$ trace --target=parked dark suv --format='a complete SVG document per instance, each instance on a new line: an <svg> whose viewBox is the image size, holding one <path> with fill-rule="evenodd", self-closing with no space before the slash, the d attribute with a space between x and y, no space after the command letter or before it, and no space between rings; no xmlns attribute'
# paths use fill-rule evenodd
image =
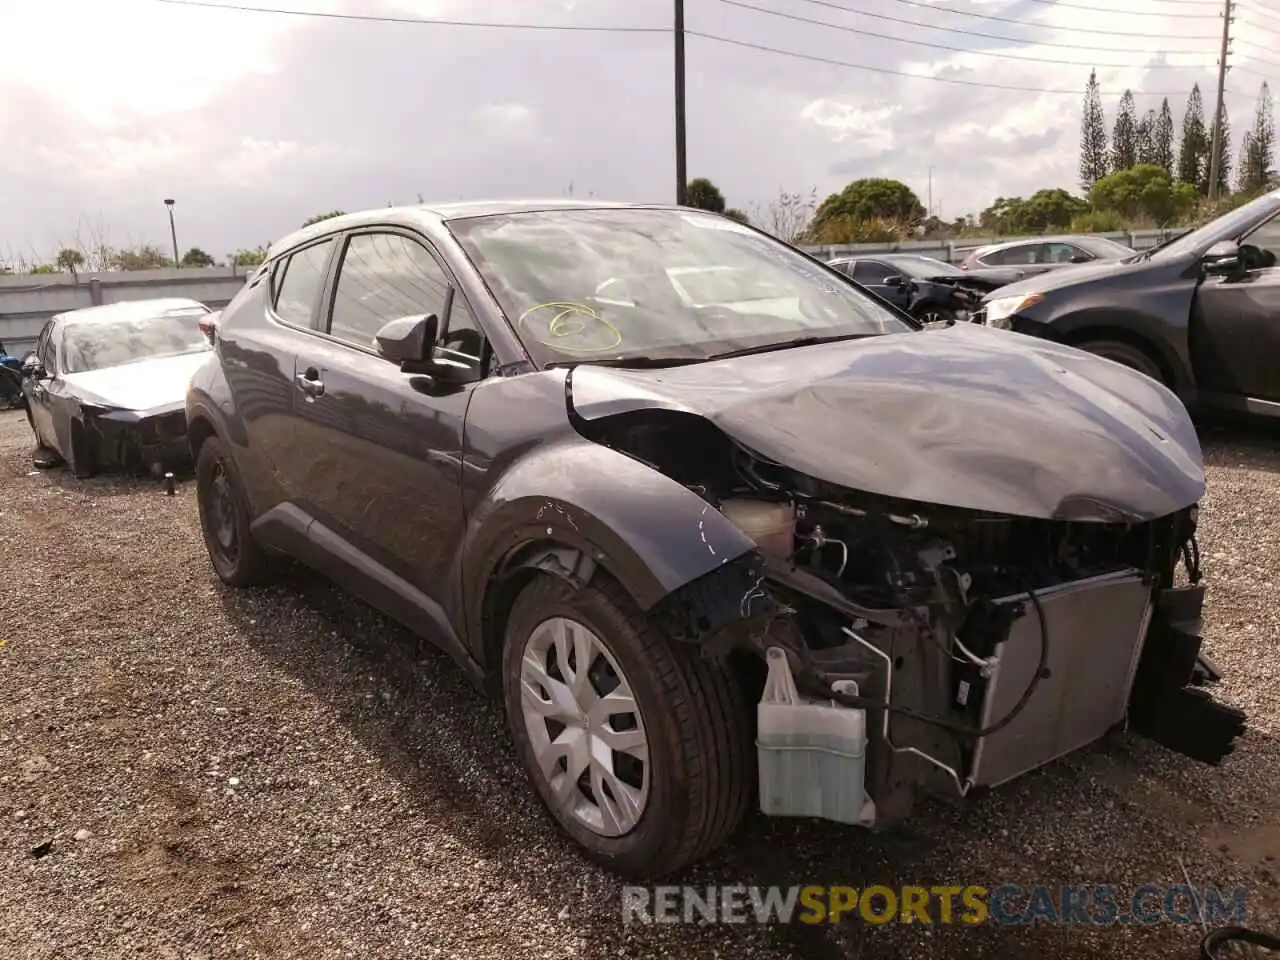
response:
<svg viewBox="0 0 1280 960"><path fill-rule="evenodd" d="M1023 280L987 294L978 322L1072 345L1135 369L1175 390L1192 409L1240 413L1273 419L1280 415L1280 189L1268 193L1154 249L1118 261L1086 265Z"/></svg>
<svg viewBox="0 0 1280 960"><path fill-rule="evenodd" d="M704 855L728 837L755 796L765 813L885 827L909 815L917 790L961 791L1007 781L1128 724L1174 749L1213 763L1230 751L1244 719L1198 691L1196 620L1203 595L1193 535L1205 480L1197 437L1177 397L1141 375L1075 350L966 324L930 332L826 265L749 226L685 208L550 202L466 204L379 210L327 219L283 240L219 317L213 359L193 376L187 407L203 536L219 577L244 587L268 575L271 553L290 554L337 580L452 654L475 681L501 694L519 762L560 827L597 861L629 876L660 876ZM1174 586L1178 563L1187 566L1189 585Z"/></svg>

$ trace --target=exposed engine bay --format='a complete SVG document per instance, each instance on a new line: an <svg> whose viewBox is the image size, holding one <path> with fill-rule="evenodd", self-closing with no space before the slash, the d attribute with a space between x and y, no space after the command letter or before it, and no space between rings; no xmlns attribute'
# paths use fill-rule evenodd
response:
<svg viewBox="0 0 1280 960"><path fill-rule="evenodd" d="M761 792L768 813L822 816L867 825L886 825L908 816L919 791L959 793L1002 784L1125 727L1205 763L1220 763L1244 729L1244 714L1210 698L1202 688L1218 676L1200 653L1199 618L1204 594L1196 546L1196 506L1145 522L1039 519L901 500L847 489L810 477L751 452L698 416L638 411L592 422L593 439L634 456L699 494L754 541L758 549L671 594L653 613L673 637L701 644L706 655L768 667L760 710ZM786 763L764 753L772 693L793 683L798 697L779 701L789 708L778 744ZM843 728L833 710L861 712L866 749L823 732ZM848 778L865 784L865 798L814 801L815 792L831 794ZM831 765L812 759L825 751Z"/></svg>
<svg viewBox="0 0 1280 960"><path fill-rule="evenodd" d="M88 445L87 454L93 470L108 470L128 474L143 474L162 475L166 470L187 464L189 453L186 446L187 426L184 408L144 411L104 408L81 404L81 413Z"/></svg>

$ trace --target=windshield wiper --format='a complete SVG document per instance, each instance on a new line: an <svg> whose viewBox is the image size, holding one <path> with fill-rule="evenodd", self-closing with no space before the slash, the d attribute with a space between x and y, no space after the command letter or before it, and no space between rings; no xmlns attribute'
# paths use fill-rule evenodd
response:
<svg viewBox="0 0 1280 960"><path fill-rule="evenodd" d="M711 358L686 356L662 357L641 355L599 359L585 359L553 362L544 365L545 369L572 368L582 364L628 369L655 369L687 365L704 362Z"/></svg>
<svg viewBox="0 0 1280 960"><path fill-rule="evenodd" d="M728 351L712 355L706 359L717 360L756 354L791 348L863 338L875 335L864 333L855 334L827 335L809 335L796 338Z"/></svg>

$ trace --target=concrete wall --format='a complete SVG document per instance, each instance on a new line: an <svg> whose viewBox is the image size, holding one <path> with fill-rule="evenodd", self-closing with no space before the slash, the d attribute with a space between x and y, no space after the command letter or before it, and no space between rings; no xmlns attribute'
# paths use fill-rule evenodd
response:
<svg viewBox="0 0 1280 960"><path fill-rule="evenodd" d="M248 270L242 267L213 267L85 274L74 277L64 274L0 275L0 340L11 355L21 356L31 349L40 330L50 316L70 310L109 303L166 297L179 297L195 299L214 309L224 307L244 284Z"/></svg>
<svg viewBox="0 0 1280 960"><path fill-rule="evenodd" d="M985 245L1001 241L1022 238L1004 237L966 238L962 240L938 240L904 241L895 244L875 243L848 245L802 246L803 250L822 259L849 256L872 256L890 252L909 253L931 257L951 263L959 263L971 251ZM1151 248L1184 231L1179 229L1169 231L1153 230L1092 234L1113 240L1139 251Z"/></svg>

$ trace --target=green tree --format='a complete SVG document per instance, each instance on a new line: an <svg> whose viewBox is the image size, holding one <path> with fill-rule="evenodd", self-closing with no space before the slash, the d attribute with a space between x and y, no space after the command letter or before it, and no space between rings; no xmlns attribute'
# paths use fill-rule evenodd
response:
<svg viewBox="0 0 1280 960"><path fill-rule="evenodd" d="M1139 126L1136 114L1136 108L1132 92L1126 89L1123 93L1114 124L1112 136L1110 170L1117 171L1127 169L1138 163L1138 138Z"/></svg>
<svg viewBox="0 0 1280 960"><path fill-rule="evenodd" d="M1080 181L1082 189L1087 191L1108 172L1107 137L1105 126L1105 116L1101 101L1101 96L1094 69L1091 74L1087 85L1084 100L1080 146Z"/></svg>
<svg viewBox="0 0 1280 960"><path fill-rule="evenodd" d="M881 221L907 227L914 226L925 217L926 211L916 194L905 184L897 180L884 178L863 178L850 183L840 192L829 195L818 207L814 217L813 230L820 230L836 221L864 222Z"/></svg>
<svg viewBox="0 0 1280 960"><path fill-rule="evenodd" d="M1203 112L1203 107L1200 89L1196 82L1189 96L1182 123L1182 135L1177 168L1177 180L1200 186L1205 180L1209 146Z"/></svg>
<svg viewBox="0 0 1280 960"><path fill-rule="evenodd" d="M28 273L34 275L55 274L61 272L59 265L48 263L35 265L29 269Z"/></svg>
<svg viewBox="0 0 1280 960"><path fill-rule="evenodd" d="M1218 163L1216 193L1220 195L1229 193L1231 163L1230 146L1230 126L1226 107L1224 102L1221 115L1221 133L1218 148ZM1211 172L1210 158L1212 154L1212 134L1207 134L1208 142L1202 182L1200 184L1200 192L1207 196L1210 191L1209 179Z"/></svg>
<svg viewBox="0 0 1280 960"><path fill-rule="evenodd" d="M1150 109L1142 117L1138 123L1136 138L1136 154L1135 163L1144 163L1160 165L1157 149L1156 133L1159 122L1159 116L1156 110Z"/></svg>
<svg viewBox="0 0 1280 960"><path fill-rule="evenodd" d="M232 264L239 267L250 267L259 265L266 259L267 249L266 245L255 248L240 249L232 255L231 260Z"/></svg>
<svg viewBox="0 0 1280 960"><path fill-rule="evenodd" d="M686 206L718 213L725 213L726 205L725 198L720 190L708 178L696 178L688 182L686 189Z"/></svg>
<svg viewBox="0 0 1280 960"><path fill-rule="evenodd" d="M1274 157L1274 145L1275 135L1272 99L1268 84L1263 82L1260 89L1252 128L1245 133L1241 147L1238 186L1241 191L1250 192L1261 190L1269 184Z"/></svg>
<svg viewBox="0 0 1280 960"><path fill-rule="evenodd" d="M82 252L73 248L63 248L57 255L55 263L58 268L76 276L80 267L84 264L85 258Z"/></svg>
<svg viewBox="0 0 1280 960"><path fill-rule="evenodd" d="M1164 168L1171 178L1175 177L1173 144L1174 132L1174 122L1167 98L1163 98L1154 133L1155 147L1154 163Z"/></svg>
<svg viewBox="0 0 1280 960"><path fill-rule="evenodd" d="M1128 220L1147 218L1160 227L1168 226L1195 207L1198 194L1194 185L1183 182L1173 182L1162 168L1153 164L1140 164L1126 170L1117 171L1101 179L1090 193L1090 200L1095 210L1104 213L1110 212Z"/></svg>
<svg viewBox="0 0 1280 960"><path fill-rule="evenodd" d="M172 260L163 253L159 248L149 245L144 245L133 249L123 249L112 251L108 265L110 269L120 271L136 271L158 269L173 266Z"/></svg>
<svg viewBox="0 0 1280 960"><path fill-rule="evenodd" d="M724 211L724 215L729 218L744 224L750 224L750 218L745 212L737 208L729 208Z"/></svg>
<svg viewBox="0 0 1280 960"><path fill-rule="evenodd" d="M1088 203L1060 188L1040 189L1029 198L999 198L979 216L982 227L1007 235L1041 233L1055 229L1067 229L1074 218L1088 210Z"/></svg>
<svg viewBox="0 0 1280 960"><path fill-rule="evenodd" d="M303 228L307 227L331 218L344 215L345 212L340 210L333 210L326 213L318 214L307 219L302 225Z"/></svg>
<svg viewBox="0 0 1280 960"><path fill-rule="evenodd" d="M199 248L193 247L184 254L181 261L182 267L209 267L215 264L214 258L209 254Z"/></svg>

